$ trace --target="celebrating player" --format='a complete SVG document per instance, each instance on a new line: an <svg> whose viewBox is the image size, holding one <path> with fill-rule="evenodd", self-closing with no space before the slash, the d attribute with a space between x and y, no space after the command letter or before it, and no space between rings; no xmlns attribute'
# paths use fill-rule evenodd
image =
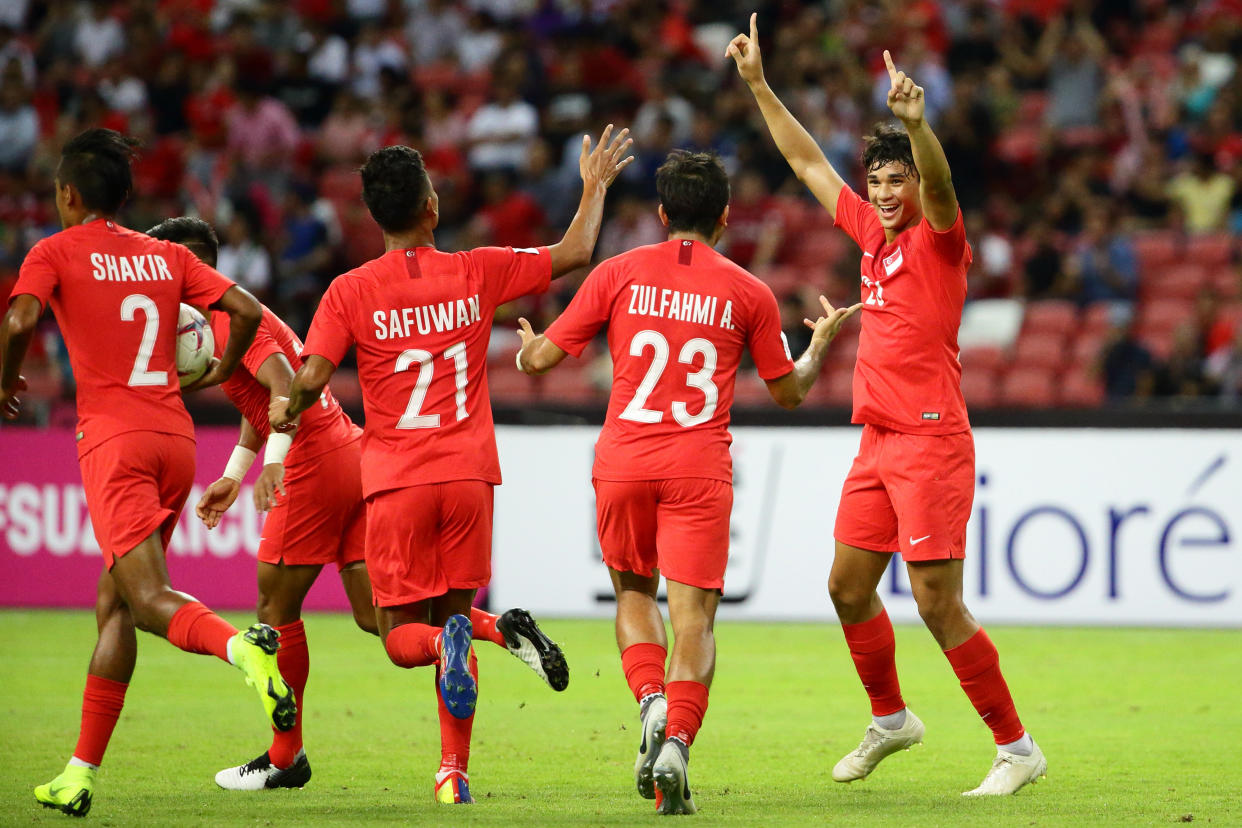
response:
<svg viewBox="0 0 1242 828"><path fill-rule="evenodd" d="M863 325L853 382L853 422L864 425L859 453L845 482L837 514L835 555L828 588L859 675L871 701L873 718L859 747L834 766L833 778L842 783L865 778L888 755L922 741L925 727L903 702L895 666L893 629L876 588L894 552L903 556L920 615L945 654L971 702L992 731L999 751L984 781L966 795L1010 794L1045 773L1047 761L1020 721L999 665L997 650L962 602L962 580L965 534L974 494L974 445L960 384L957 337L966 290L966 273L972 259L945 154L924 117L924 92L883 53L891 84L886 103L905 129L878 127L863 152L869 204L848 187L807 132L786 109L765 81L754 14L748 35L737 35L726 49L755 98L776 144L796 174L862 250Z"/></svg>
<svg viewBox="0 0 1242 828"><path fill-rule="evenodd" d="M160 635L185 651L215 655L237 666L257 690L271 723L280 731L295 726L295 695L279 674L276 631L262 623L240 632L200 603L170 586L164 553L194 478L195 454L192 424L183 404L175 362L176 329L181 302L219 309L230 318L223 355L197 384L203 386L228 380L249 346L262 315L256 299L182 248L121 227L113 218L131 192L133 141L108 129L90 129L65 144L55 178L56 206L64 230L36 244L23 262L4 322L0 409L8 420L18 416L19 369L44 306L50 303L66 343L78 391L77 445L87 505L106 566L99 579L96 610L99 638L88 669L78 744L63 774L34 790L39 803L81 817L91 809L96 773L121 710L137 654L136 628Z"/></svg>
<svg viewBox="0 0 1242 828"><path fill-rule="evenodd" d="M728 419L742 352L748 349L773 398L786 409L800 404L820 372L828 345L845 319L859 308L835 309L820 296L826 316L805 323L814 330L811 343L795 364L780 328L779 309L771 288L714 250L726 227L730 189L727 175L715 155L674 151L656 173L660 219L670 232L667 242L641 247L603 262L591 273L564 313L539 337L523 318L518 367L529 374L544 373L570 354L576 356L607 325L614 377L606 421L597 442L593 472L599 540L617 598L616 634L625 676L640 708L642 736L634 771L638 792L656 800L661 814L693 814L696 810L687 779L688 751L703 720L715 666L714 617L724 583L733 493ZM665 576L675 645L666 678L667 641L656 593L661 572Z"/></svg>
<svg viewBox="0 0 1242 828"><path fill-rule="evenodd" d="M294 332L266 307L262 323L238 370L221 388L243 415L240 438L221 477L204 492L195 512L212 529L239 495L240 483L262 447L265 461L253 492L257 510L269 512L258 553L258 618L281 632L278 660L282 674L292 683L298 704L297 725L288 732L275 731L269 751L242 766L221 770L215 782L225 789L254 790L304 786L312 774L301 739L304 688L309 674L309 657L301 612L302 602L325 563L336 563L358 627L369 633L379 634L364 557L365 509L361 481L361 429L352 423L328 388L303 416L298 427L285 432L270 431L268 412L273 397L287 398L303 345ZM527 612L515 608L498 617L475 608L470 612L473 627L492 631L488 637L525 661L555 689L564 690L567 680L559 647L543 638ZM200 218L180 217L167 220L149 231L149 235L185 245L201 259L214 267L219 243L213 228ZM220 343L228 317L213 312L212 323Z"/></svg>
<svg viewBox="0 0 1242 828"><path fill-rule="evenodd" d="M418 151L400 145L373 152L361 171L364 201L384 234L386 254L334 280L316 311L288 401L273 401L271 426L283 430L312 405L351 345L355 345L367 422L363 438L362 483L367 502L366 559L379 612L380 632L391 661L404 668L436 664L443 757L435 781L435 798L441 803L470 803L467 766L477 690L477 663L471 651L472 621L468 616L475 591L489 583L493 490L501 479L487 387L486 355L495 307L517 297L546 290L550 279L589 263L600 225L606 189L630 160L625 129L610 141L611 124L594 150L585 135L580 160L584 189L577 213L559 244L537 249L483 248L455 254L441 253L433 246L439 203ZM530 624L529 646L543 652L553 645ZM558 653L554 669L567 671Z"/></svg>

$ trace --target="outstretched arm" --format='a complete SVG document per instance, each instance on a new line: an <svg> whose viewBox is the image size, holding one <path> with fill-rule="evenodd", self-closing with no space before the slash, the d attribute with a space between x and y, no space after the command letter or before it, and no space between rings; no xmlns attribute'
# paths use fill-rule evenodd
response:
<svg viewBox="0 0 1242 828"><path fill-rule="evenodd" d="M550 246L552 279L590 263L601 225L606 191L622 170L633 161L633 156L624 156L632 143L628 128L622 130L610 141L613 125L609 124L602 133L599 144L593 149L590 135L584 135L580 157L580 172L583 182L583 192L578 209L561 241Z"/></svg>
<svg viewBox="0 0 1242 828"><path fill-rule="evenodd" d="M795 363L793 371L779 378L767 381L769 392L778 405L787 409L794 409L802 402L820 374L829 344L835 337L846 320L861 309L861 303L845 308L834 308L822 294L819 298L825 314L814 322L804 318L804 323L813 330L811 342Z"/></svg>
<svg viewBox="0 0 1242 828"><path fill-rule="evenodd" d="M774 141L795 174L809 189L834 218L839 195L846 183L831 165L814 139L787 109L767 84L764 76L757 32L757 14L752 13L750 20L750 35L739 34L729 44L726 54L734 59L740 74L754 96Z"/></svg>
<svg viewBox="0 0 1242 828"><path fill-rule="evenodd" d="M938 140L924 118L925 99L924 90L903 72L896 69L889 51L885 50L883 54L891 83L887 103L892 112L905 126L910 138L914 162L920 178L920 196L923 212L932 228L939 231L947 230L955 223L958 211L958 204L952 182L948 161Z"/></svg>

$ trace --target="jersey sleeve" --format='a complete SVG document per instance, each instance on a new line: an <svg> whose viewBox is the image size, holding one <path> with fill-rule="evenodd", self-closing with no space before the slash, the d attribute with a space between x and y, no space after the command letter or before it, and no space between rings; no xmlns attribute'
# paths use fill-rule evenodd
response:
<svg viewBox="0 0 1242 828"><path fill-rule="evenodd" d="M551 266L550 253L547 247L531 248L514 248L486 247L472 250L467 254L482 277L485 293L494 305L499 305L525 295L543 293L549 288L551 277Z"/></svg>
<svg viewBox="0 0 1242 828"><path fill-rule="evenodd" d="M218 301L235 283L199 259L184 246L170 243L167 248L174 250L185 275L182 286L181 302L198 307L207 307Z"/></svg>
<svg viewBox="0 0 1242 828"><path fill-rule="evenodd" d="M847 186L843 186L838 198L834 222L834 226L842 228L860 248L866 249L866 238L873 229L878 226L878 219L870 204Z"/></svg>
<svg viewBox="0 0 1242 828"><path fill-rule="evenodd" d="M42 307L46 307L59 282L59 278L52 262L47 240L42 240L31 249L20 266L19 275L9 298L10 303L16 296L24 294L34 296L40 303Z"/></svg>
<svg viewBox="0 0 1242 828"><path fill-rule="evenodd" d="M952 226L942 231L935 230L924 218L924 229L929 245L945 263L954 266L961 264L968 255L968 248L964 225L963 215L959 206L955 221Z"/></svg>
<svg viewBox="0 0 1242 828"><path fill-rule="evenodd" d="M779 308L773 292L767 285L761 284L754 294L752 312L752 322L749 327L747 345L760 377L765 380L774 380L795 370L787 341L781 329Z"/></svg>
<svg viewBox="0 0 1242 828"><path fill-rule="evenodd" d="M321 356L337 367L355 341L349 322L348 304L339 278L332 282L323 297L313 317L303 349L302 355L303 361L312 354Z"/></svg>
<svg viewBox="0 0 1242 828"><path fill-rule="evenodd" d="M614 280L606 264L595 268L589 275L559 318L553 322L545 332L547 339L572 356L578 357L588 344L608 321L615 295Z"/></svg>
<svg viewBox="0 0 1242 828"><path fill-rule="evenodd" d="M283 354L284 352L275 338L265 313L256 332L253 342L243 357L242 364L251 375L257 377L260 366L271 356L275 354Z"/></svg>

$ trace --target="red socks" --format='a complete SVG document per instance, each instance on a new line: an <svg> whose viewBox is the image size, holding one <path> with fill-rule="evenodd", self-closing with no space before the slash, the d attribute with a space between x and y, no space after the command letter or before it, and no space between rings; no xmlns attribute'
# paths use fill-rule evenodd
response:
<svg viewBox="0 0 1242 828"><path fill-rule="evenodd" d="M448 710L439 691L440 670L438 665L435 674L435 685L440 727L442 756L440 770L458 770L467 772L471 737L474 715L462 720L452 715ZM472 649L469 660L469 671L478 684L478 674L477 659Z"/></svg>
<svg viewBox="0 0 1242 828"><path fill-rule="evenodd" d="M472 640L486 640L502 647L506 646L503 635L497 630L496 626L499 616L491 614L477 608L471 608L470 617L472 628Z"/></svg>
<svg viewBox="0 0 1242 828"><path fill-rule="evenodd" d="M185 651L202 654L212 654L223 660L228 661L228 640L238 632L236 628L210 610L200 602L192 601L181 606L174 614L169 623L166 638L173 645Z"/></svg>
<svg viewBox="0 0 1242 828"><path fill-rule="evenodd" d="M309 673L309 653L302 619L289 624L274 627L280 634L277 656L278 665L281 675L294 691L297 705L297 716L294 728L286 732L276 731L273 727L273 741L268 753L274 767L284 769L292 766L298 752L302 747L303 696Z"/></svg>
<svg viewBox="0 0 1242 828"><path fill-rule="evenodd" d="M80 733L73 757L96 766L100 765L116 723L122 710L127 684L88 673L84 690Z"/></svg>
<svg viewBox="0 0 1242 828"><path fill-rule="evenodd" d="M677 738L688 747L692 745L695 737L702 724L703 718L708 705L708 689L704 684L693 681L676 681L668 683L666 693L668 702L666 734L666 738Z"/></svg>
<svg viewBox="0 0 1242 828"><path fill-rule="evenodd" d="M407 623L394 628L389 633L385 642L385 647L391 661L398 666L408 668L431 665L440 661L439 640L443 629L426 624L418 623Z"/></svg>
<svg viewBox="0 0 1242 828"><path fill-rule="evenodd" d="M975 709L992 730L996 744L1007 744L1021 739L1025 732L1000 669L997 650L982 628L975 635L959 646L944 652Z"/></svg>
<svg viewBox="0 0 1242 828"><path fill-rule="evenodd" d="M622 667L627 682L637 701L653 693L663 693L665 689L665 667L667 656L667 650L659 645L646 642L630 645L621 654Z"/></svg>
<svg viewBox="0 0 1242 828"><path fill-rule="evenodd" d="M901 695L895 662L895 642L892 624L884 609L872 619L862 623L842 626L846 641L861 681L871 701L873 716L883 716L898 712L906 706Z"/></svg>

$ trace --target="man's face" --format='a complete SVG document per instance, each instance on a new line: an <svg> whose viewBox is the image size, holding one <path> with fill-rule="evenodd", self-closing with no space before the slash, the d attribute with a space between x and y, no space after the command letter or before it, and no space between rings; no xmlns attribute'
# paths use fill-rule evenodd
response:
<svg viewBox="0 0 1242 828"><path fill-rule="evenodd" d="M918 177L914 170L898 162L890 162L882 166L871 169L867 174L868 199L877 212L881 226L887 231L897 233L920 220L922 216Z"/></svg>

